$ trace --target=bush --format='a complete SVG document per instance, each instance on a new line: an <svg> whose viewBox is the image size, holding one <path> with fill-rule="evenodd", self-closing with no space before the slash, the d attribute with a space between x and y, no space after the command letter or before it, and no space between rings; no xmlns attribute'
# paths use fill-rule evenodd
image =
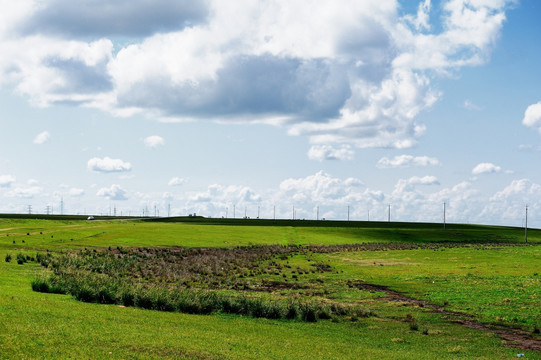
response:
<svg viewBox="0 0 541 360"><path fill-rule="evenodd" d="M17 253L17 257L16 259L18 264L21 265L25 263L27 261L26 256L21 253L19 253L18 255Z"/></svg>
<svg viewBox="0 0 541 360"><path fill-rule="evenodd" d="M54 275L46 276L42 274L33 279L31 283L32 289L33 291L47 293L66 294L65 289L58 285L56 277Z"/></svg>
<svg viewBox="0 0 541 360"><path fill-rule="evenodd" d="M300 308L301 312L301 318L303 321L310 322L317 322L317 307L312 304L304 303L306 304L302 304Z"/></svg>
<svg viewBox="0 0 541 360"><path fill-rule="evenodd" d="M10 254L6 254L5 258L5 262L9 262L7 263L11 262L12 256Z"/></svg>

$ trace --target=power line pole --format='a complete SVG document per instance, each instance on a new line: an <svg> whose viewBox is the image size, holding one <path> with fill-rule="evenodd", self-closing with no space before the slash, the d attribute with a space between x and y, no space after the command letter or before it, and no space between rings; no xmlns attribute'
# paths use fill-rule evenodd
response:
<svg viewBox="0 0 541 360"><path fill-rule="evenodd" d="M236 218L236 205L234 205L233 208L233 218Z"/></svg>
<svg viewBox="0 0 541 360"><path fill-rule="evenodd" d="M347 220L349 223L350 219L350 207L348 204L347 211Z"/></svg>
<svg viewBox="0 0 541 360"><path fill-rule="evenodd" d="M527 237L528 221L528 205L526 205L525 210L525 243L527 243Z"/></svg>
<svg viewBox="0 0 541 360"><path fill-rule="evenodd" d="M367 213L367 220L369 223L370 219L370 210L368 210Z"/></svg>
<svg viewBox="0 0 541 360"><path fill-rule="evenodd" d="M276 220L276 207L277 206L273 205L273 219Z"/></svg>
<svg viewBox="0 0 541 360"><path fill-rule="evenodd" d="M392 221L391 220L391 206L389 203L388 208L388 222Z"/></svg>
<svg viewBox="0 0 541 360"><path fill-rule="evenodd" d="M319 220L319 206L317 206L316 216L316 220Z"/></svg>
<svg viewBox="0 0 541 360"><path fill-rule="evenodd" d="M60 208L60 215L63 215L64 210L64 206L63 197L61 197Z"/></svg>
<svg viewBox="0 0 541 360"><path fill-rule="evenodd" d="M443 205L443 227L445 231L446 228L446 202L444 202Z"/></svg>
<svg viewBox="0 0 541 360"><path fill-rule="evenodd" d="M28 214L32 214L32 206L30 205L28 205Z"/></svg>

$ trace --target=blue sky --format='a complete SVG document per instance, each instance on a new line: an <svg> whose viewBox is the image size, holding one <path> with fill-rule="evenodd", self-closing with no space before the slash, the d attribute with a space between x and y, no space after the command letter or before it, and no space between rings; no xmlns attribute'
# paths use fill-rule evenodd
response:
<svg viewBox="0 0 541 360"><path fill-rule="evenodd" d="M316 218L316 214L329 219L346 219L349 206L351 220L386 220L389 203L392 219L403 221L442 221L444 201L449 222L482 223L522 226L525 208L529 204L529 225L541 227L541 172L537 166L541 153L541 43L540 4L537 0L347 1L170 1L114 1L21 0L1 3L0 36L0 211L26 213L30 204L33 213L60 212L61 199L67 213L140 215L144 212L177 215L195 213L207 216L250 216L292 218Z"/></svg>

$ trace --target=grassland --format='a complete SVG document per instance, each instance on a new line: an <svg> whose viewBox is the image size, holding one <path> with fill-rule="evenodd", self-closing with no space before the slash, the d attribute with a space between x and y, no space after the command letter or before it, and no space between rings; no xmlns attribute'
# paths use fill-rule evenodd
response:
<svg viewBox="0 0 541 360"><path fill-rule="evenodd" d="M37 219L0 218L0 343L3 358L101 358L264 359L347 359L370 358L415 359L513 359L520 353L529 359L541 359L541 353L498 333L496 329L508 329L508 333L519 332L535 343L541 341L536 331L541 325L541 231L529 230L529 246L523 246L523 229L485 226L450 225L446 231L436 224L362 223L239 220L228 222L220 219L186 222L170 222L118 220L83 221L75 218ZM55 255L84 251L115 252L117 248L131 249L218 248L222 251L240 246L251 248L270 245L301 246L305 250L285 256L262 259L257 266L258 271L243 273L244 290L235 289L227 281L208 287L209 281L215 274L211 268L195 272L208 274L208 278L192 277L190 286L228 294L243 293L277 299L297 298L326 304L335 303L360 307L372 315L366 317L347 315L311 323L295 320L253 318L220 312L209 315L196 315L81 302L68 295L48 294L32 291L30 284L44 269L34 261L18 265L16 259L18 253L31 257L48 251ZM466 321L482 324L481 330L463 326ZM359 249L361 243L373 244L369 251ZM327 271L315 271L315 264L325 265ZM391 298L392 291L400 293L402 298ZM183 279L173 279L169 284L179 284ZM6 254L13 256L9 263L4 261Z"/></svg>

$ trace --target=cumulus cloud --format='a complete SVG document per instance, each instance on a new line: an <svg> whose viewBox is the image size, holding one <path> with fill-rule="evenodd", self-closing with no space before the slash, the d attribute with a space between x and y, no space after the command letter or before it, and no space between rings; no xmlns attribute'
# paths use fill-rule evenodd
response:
<svg viewBox="0 0 541 360"><path fill-rule="evenodd" d="M49 0L37 4L33 3L31 15L17 26L18 31L24 34L42 33L68 38L97 38L114 36L129 37L139 37L151 35L155 33L180 30L187 26L192 26L205 20L209 10L206 1L188 0L178 0L173 2L168 0L155 0L151 2L143 0L119 0L112 2L105 0L80 0L76 2L65 0Z"/></svg>
<svg viewBox="0 0 541 360"><path fill-rule="evenodd" d="M188 181L186 179L177 177L173 177L168 183L168 186L179 186L184 184Z"/></svg>
<svg viewBox="0 0 541 360"><path fill-rule="evenodd" d="M477 175L489 173L497 173L502 171L502 168L492 163L480 163L473 168L472 173L473 175Z"/></svg>
<svg viewBox="0 0 541 360"><path fill-rule="evenodd" d="M422 177L416 176L406 179L400 179L396 185L393 193L396 198L398 194L402 194L405 192L412 191L419 185L438 185L440 184L438 180L435 176L426 176Z"/></svg>
<svg viewBox="0 0 541 360"><path fill-rule="evenodd" d="M541 102L538 102L538 103L531 105L526 109L522 123L526 126L536 129L541 132Z"/></svg>
<svg viewBox="0 0 541 360"><path fill-rule="evenodd" d="M500 191L495 193L485 204L481 212L480 216L486 219L500 219L501 222L519 225L521 220L524 221L525 211L525 206L529 205L532 213L539 213L540 210L539 203L541 199L541 185L534 183L528 179L513 180L510 184Z"/></svg>
<svg viewBox="0 0 541 360"><path fill-rule="evenodd" d="M436 158L425 156L399 155L391 159L384 157L379 160L376 166L379 168L402 168L414 166L433 166L440 165L440 162Z"/></svg>
<svg viewBox="0 0 541 360"><path fill-rule="evenodd" d="M43 190L44 189L38 186L33 186L31 187L27 187L25 188L21 187L17 187L12 190L9 191L5 194L7 197L26 198L28 199L33 198L41 194Z"/></svg>
<svg viewBox="0 0 541 360"><path fill-rule="evenodd" d="M363 187L363 183L360 179L350 178L343 180L333 177L329 174L322 171L304 178L290 178L282 181L279 187L286 197L296 202L303 202L307 201L320 202L335 201L349 197L353 199L355 194L359 195L359 189Z"/></svg>
<svg viewBox="0 0 541 360"><path fill-rule="evenodd" d="M435 103L442 95L433 85L435 77L450 75L464 67L479 65L486 61L493 45L499 36L510 0L488 1L450 0L443 2L441 16L433 19L430 0L420 1L416 14L399 15L400 2L393 0L324 0L311 3L286 0L264 1L165 1L122 0L111 3L104 0L75 2L64 0L33 1L21 0L0 15L0 83L8 83L38 106L60 104L93 107L121 116L143 113L158 119L211 119L223 121L267 122L284 126L289 134L307 136L314 147L308 153L314 159L351 158L351 150L344 146L363 148L377 147L406 148L414 146L425 130L425 125L417 121L417 116ZM433 21L440 21L440 26L430 26Z"/></svg>
<svg viewBox="0 0 541 360"><path fill-rule="evenodd" d="M104 187L99 189L96 194L97 196L104 197L110 200L128 200L127 195L126 197L127 193L120 185L113 184L112 186L108 188Z"/></svg>
<svg viewBox="0 0 541 360"><path fill-rule="evenodd" d="M43 131L45 132L42 132L35 137L33 141L34 144L42 144L48 141L50 137L50 133L47 131Z"/></svg>
<svg viewBox="0 0 541 360"><path fill-rule="evenodd" d="M84 189L78 188L71 188L69 191L69 195L73 197L80 197L84 195L85 193Z"/></svg>
<svg viewBox="0 0 541 360"><path fill-rule="evenodd" d="M125 162L119 159L114 159L107 157L103 158L93 158L89 160L87 164L87 168L92 171L99 172L107 173L114 172L125 172L131 170L131 165L129 162Z"/></svg>
<svg viewBox="0 0 541 360"><path fill-rule="evenodd" d="M341 146L337 148L337 147L329 145L316 145L311 147L308 153L308 158L312 160L322 161L327 160L353 160L354 153L350 146L346 145Z"/></svg>
<svg viewBox="0 0 541 360"><path fill-rule="evenodd" d="M0 187L10 187L16 180L16 178L14 176L10 175L0 175Z"/></svg>
<svg viewBox="0 0 541 360"><path fill-rule="evenodd" d="M146 147L153 148L155 148L162 145L165 145L165 139L159 136L155 135L151 136L146 137L144 140L143 140Z"/></svg>

